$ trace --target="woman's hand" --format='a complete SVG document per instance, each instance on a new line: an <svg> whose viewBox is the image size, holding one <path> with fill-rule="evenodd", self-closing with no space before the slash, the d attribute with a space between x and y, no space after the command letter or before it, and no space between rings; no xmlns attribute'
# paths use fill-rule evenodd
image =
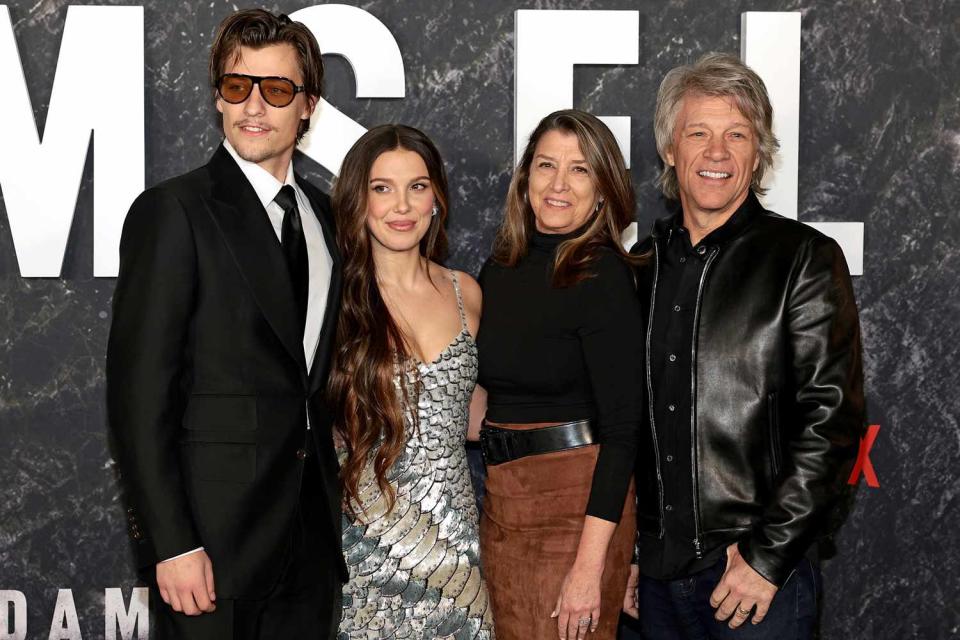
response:
<svg viewBox="0 0 960 640"><path fill-rule="evenodd" d="M588 630L596 631L600 622L601 584L609 543L616 527L616 523L588 515L585 517L576 557L562 584L555 608L551 616L558 618L558 631L560 640L584 640Z"/></svg>
<svg viewBox="0 0 960 640"><path fill-rule="evenodd" d="M563 581L555 609L550 616L558 618L558 631L560 640L584 640L588 629L592 632L596 630L599 622L601 601L601 582L603 567L587 567L575 562Z"/></svg>

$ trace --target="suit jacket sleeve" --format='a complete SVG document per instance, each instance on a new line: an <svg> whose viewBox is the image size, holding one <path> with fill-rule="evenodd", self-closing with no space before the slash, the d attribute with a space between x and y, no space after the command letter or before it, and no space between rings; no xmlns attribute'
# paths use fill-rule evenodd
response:
<svg viewBox="0 0 960 640"><path fill-rule="evenodd" d="M783 474L773 498L749 537L741 541L740 550L747 563L775 585L782 585L823 527L826 517L838 498L857 451L864 424L864 407L859 323L851 281L843 254L836 242L819 234L805 244L800 253L789 293L786 323L796 394L791 403L797 414L787 417L792 435L785 443Z"/></svg>
<svg viewBox="0 0 960 640"><path fill-rule="evenodd" d="M133 204L124 224L120 247L120 268L113 299L113 315L107 354L107 402L110 433L128 508L127 512L141 568L201 546L181 477L178 435L184 408L184 362L196 288L196 254L191 228L182 204L168 189L156 188L146 191Z"/></svg>

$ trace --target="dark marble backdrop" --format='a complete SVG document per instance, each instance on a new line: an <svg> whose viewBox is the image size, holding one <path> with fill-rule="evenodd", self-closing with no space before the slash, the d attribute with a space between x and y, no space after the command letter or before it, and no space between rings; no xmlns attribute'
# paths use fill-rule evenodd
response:
<svg viewBox="0 0 960 640"><path fill-rule="evenodd" d="M341 58L328 58L328 99L364 126L394 120L423 128L436 140L446 159L452 186L452 265L476 272L488 252L512 166L514 9L637 9L640 13L640 64L633 66L577 66L575 106L605 114L633 116L633 173L639 193L638 220L645 229L662 208L651 184L658 168L650 124L656 88L665 70L709 50L739 51L740 12L748 10L789 10L803 13L799 216L804 219L865 222L865 275L854 282L862 315L870 421L882 426L871 456L881 487L859 486L832 560L826 561L822 638L960 638L960 487L956 470L960 452L958 349L960 338L960 81L960 4L954 0L765 0L717 2L706 0L638 1L374 0L361 3L395 34L405 61L407 94L403 99L357 100L350 68ZM29 605L29 638L47 637L58 588L72 588L84 638L103 637L103 588L134 586L123 518L104 438L104 357L113 280L92 278L92 183L89 158L61 279L21 279L4 210L0 205L0 588L24 591ZM149 185L205 162L220 140L204 85L208 46L217 22L236 7L235 2L150 0L146 5L146 181ZM43 127L68 3L64 0L12 0L9 6L38 123ZM331 175L302 157L299 168L326 186ZM270 7L291 13L305 4L282 2Z"/></svg>

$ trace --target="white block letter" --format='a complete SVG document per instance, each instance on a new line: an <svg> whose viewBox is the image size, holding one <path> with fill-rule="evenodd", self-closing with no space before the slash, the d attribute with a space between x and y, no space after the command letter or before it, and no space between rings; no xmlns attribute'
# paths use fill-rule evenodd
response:
<svg viewBox="0 0 960 640"><path fill-rule="evenodd" d="M27 605L25 596L22 592L14 590L0 590L0 640L25 640L27 631ZM9 613L12 606L13 612L13 628L11 629Z"/></svg>
<svg viewBox="0 0 960 640"><path fill-rule="evenodd" d="M639 11L575 10L517 10L515 16L515 162L519 160L531 134L540 120L555 110L573 107L573 65L578 64L638 64ZM628 167L630 163L630 117L626 116L600 117L610 128L616 137Z"/></svg>
<svg viewBox="0 0 960 640"><path fill-rule="evenodd" d="M305 24L317 39L322 53L340 55L349 62L356 80L356 98L402 98L405 94L405 75L403 61L397 42L387 27L375 17L363 9L341 4L327 4L300 9L289 17ZM300 144L299 149L333 173L338 173L344 157L356 140L366 132L365 128L341 112L325 100L321 99L312 118L310 130Z"/></svg>
<svg viewBox="0 0 960 640"><path fill-rule="evenodd" d="M105 588L104 608L105 614L105 640L117 640L117 627L119 626L121 640L133 640L134 628L138 631L137 640L148 640L149 626L149 618L148 603L149 593L147 588L138 587L133 589L131 597L129 611L124 605L122 590L118 588Z"/></svg>
<svg viewBox="0 0 960 640"><path fill-rule="evenodd" d="M71 589L59 589L48 640L82 640L81 633Z"/></svg>
<svg viewBox="0 0 960 640"><path fill-rule="evenodd" d="M744 12L741 17L741 59L764 80L773 107L774 117L774 131L782 146L774 160L774 169L764 176L764 186L770 190L762 199L767 208L792 219L798 219L799 125L801 39L801 14L797 12ZM864 224L854 222L813 222L808 224L836 240L843 250L852 275L863 275L863 246Z"/></svg>
<svg viewBox="0 0 960 640"><path fill-rule="evenodd" d="M143 7L69 6L67 13L42 143L39 137L7 7L0 4L0 76L6 79L4 96L0 103L0 121L4 124L5 138L0 159L0 184L22 277L56 277L60 274L91 134L94 138L94 276L114 277L118 269L118 246L123 220L133 199L142 191L144 180L144 136Z"/></svg>

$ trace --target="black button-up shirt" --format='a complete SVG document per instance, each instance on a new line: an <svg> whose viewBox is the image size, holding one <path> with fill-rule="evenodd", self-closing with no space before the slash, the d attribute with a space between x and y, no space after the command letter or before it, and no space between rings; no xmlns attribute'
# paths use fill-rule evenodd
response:
<svg viewBox="0 0 960 640"><path fill-rule="evenodd" d="M725 548L704 549L697 559L694 495L692 398L693 366L693 346L698 295L707 265L710 256L723 242L736 234L746 221L745 209L759 205L752 194L724 225L710 233L695 246L691 244L689 233L683 226L682 211L675 214L666 232L658 240L659 262L657 286L652 317L650 353L653 417L656 432L663 489L664 538L658 539L642 537L640 542L639 566L643 575L664 580L687 576L707 568L718 560Z"/></svg>

